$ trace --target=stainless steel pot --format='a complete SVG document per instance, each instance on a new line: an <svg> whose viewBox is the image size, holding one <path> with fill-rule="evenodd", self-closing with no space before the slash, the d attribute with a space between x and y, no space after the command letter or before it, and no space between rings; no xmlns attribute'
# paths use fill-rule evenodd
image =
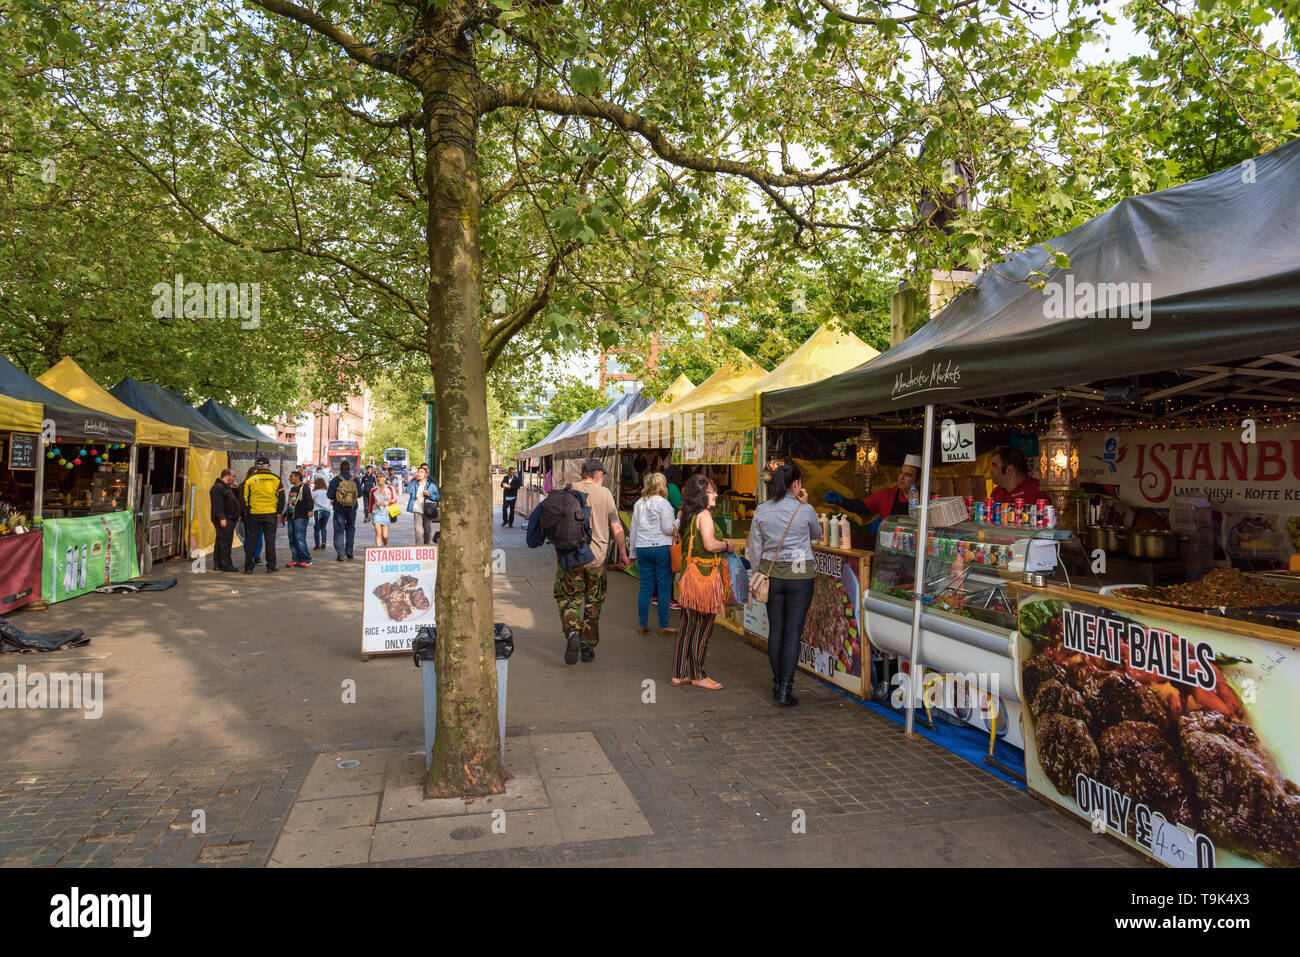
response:
<svg viewBox="0 0 1300 957"><path fill-rule="evenodd" d="M1140 530L1128 529L1127 533L1126 552L1131 557L1147 559L1171 559L1179 557L1180 541L1178 532L1158 530Z"/></svg>
<svg viewBox="0 0 1300 957"><path fill-rule="evenodd" d="M1125 548L1125 541L1128 530L1122 526L1105 525L1107 526L1086 526L1087 540L1089 550L1098 549L1108 552L1122 552Z"/></svg>

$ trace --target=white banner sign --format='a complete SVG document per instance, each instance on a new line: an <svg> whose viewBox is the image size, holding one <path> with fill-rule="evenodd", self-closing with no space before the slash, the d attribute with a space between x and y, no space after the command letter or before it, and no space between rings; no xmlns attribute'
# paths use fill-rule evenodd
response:
<svg viewBox="0 0 1300 957"><path fill-rule="evenodd" d="M1142 431L1082 434L1079 441L1080 480L1114 486L1116 496L1129 505L1170 508L1177 498L1205 497L1213 508L1226 512L1300 515L1300 426L1174 431Z"/></svg>
<svg viewBox="0 0 1300 957"><path fill-rule="evenodd" d="M941 455L943 463L974 462L976 458L975 449L975 428L973 423L958 423L951 419L946 419L941 423L940 436Z"/></svg>
<svg viewBox="0 0 1300 957"><path fill-rule="evenodd" d="M434 625L434 593L437 571L437 545L365 549L362 655L410 652L418 629L421 625Z"/></svg>

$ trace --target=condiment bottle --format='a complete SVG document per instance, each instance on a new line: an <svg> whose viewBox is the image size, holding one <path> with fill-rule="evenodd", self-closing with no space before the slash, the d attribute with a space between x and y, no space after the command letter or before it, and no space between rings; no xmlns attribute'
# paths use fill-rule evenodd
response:
<svg viewBox="0 0 1300 957"><path fill-rule="evenodd" d="M829 541L828 528L828 516L824 514L819 514L819 520L821 527L821 541L826 544Z"/></svg>
<svg viewBox="0 0 1300 957"><path fill-rule="evenodd" d="M831 548L839 548L840 526L838 516L832 516L829 521L829 538L828 543Z"/></svg>

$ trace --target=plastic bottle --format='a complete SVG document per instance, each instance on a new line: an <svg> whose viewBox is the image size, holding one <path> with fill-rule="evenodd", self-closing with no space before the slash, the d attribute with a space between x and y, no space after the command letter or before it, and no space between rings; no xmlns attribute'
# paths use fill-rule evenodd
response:
<svg viewBox="0 0 1300 957"><path fill-rule="evenodd" d="M819 514L819 520L821 527L821 542L828 543L829 539L829 534L828 530L829 524L828 516L824 514Z"/></svg>
<svg viewBox="0 0 1300 957"><path fill-rule="evenodd" d="M839 548L840 530L840 525L838 516L831 516L829 519L829 536L827 543L831 548Z"/></svg>
<svg viewBox="0 0 1300 957"><path fill-rule="evenodd" d="M840 547L846 549L851 548L851 524L846 515L840 515Z"/></svg>
<svg viewBox="0 0 1300 957"><path fill-rule="evenodd" d="M919 495L917 486L911 485L908 495L909 512L915 513L919 508Z"/></svg>

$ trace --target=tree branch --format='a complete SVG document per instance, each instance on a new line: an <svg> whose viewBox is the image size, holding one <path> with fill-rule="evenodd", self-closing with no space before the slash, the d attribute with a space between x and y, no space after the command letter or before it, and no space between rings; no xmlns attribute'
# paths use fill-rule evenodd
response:
<svg viewBox="0 0 1300 957"><path fill-rule="evenodd" d="M271 13L294 20L335 43L352 59L362 64L406 79L399 57L386 53L360 41L320 14L287 0L252 0L256 5Z"/></svg>

